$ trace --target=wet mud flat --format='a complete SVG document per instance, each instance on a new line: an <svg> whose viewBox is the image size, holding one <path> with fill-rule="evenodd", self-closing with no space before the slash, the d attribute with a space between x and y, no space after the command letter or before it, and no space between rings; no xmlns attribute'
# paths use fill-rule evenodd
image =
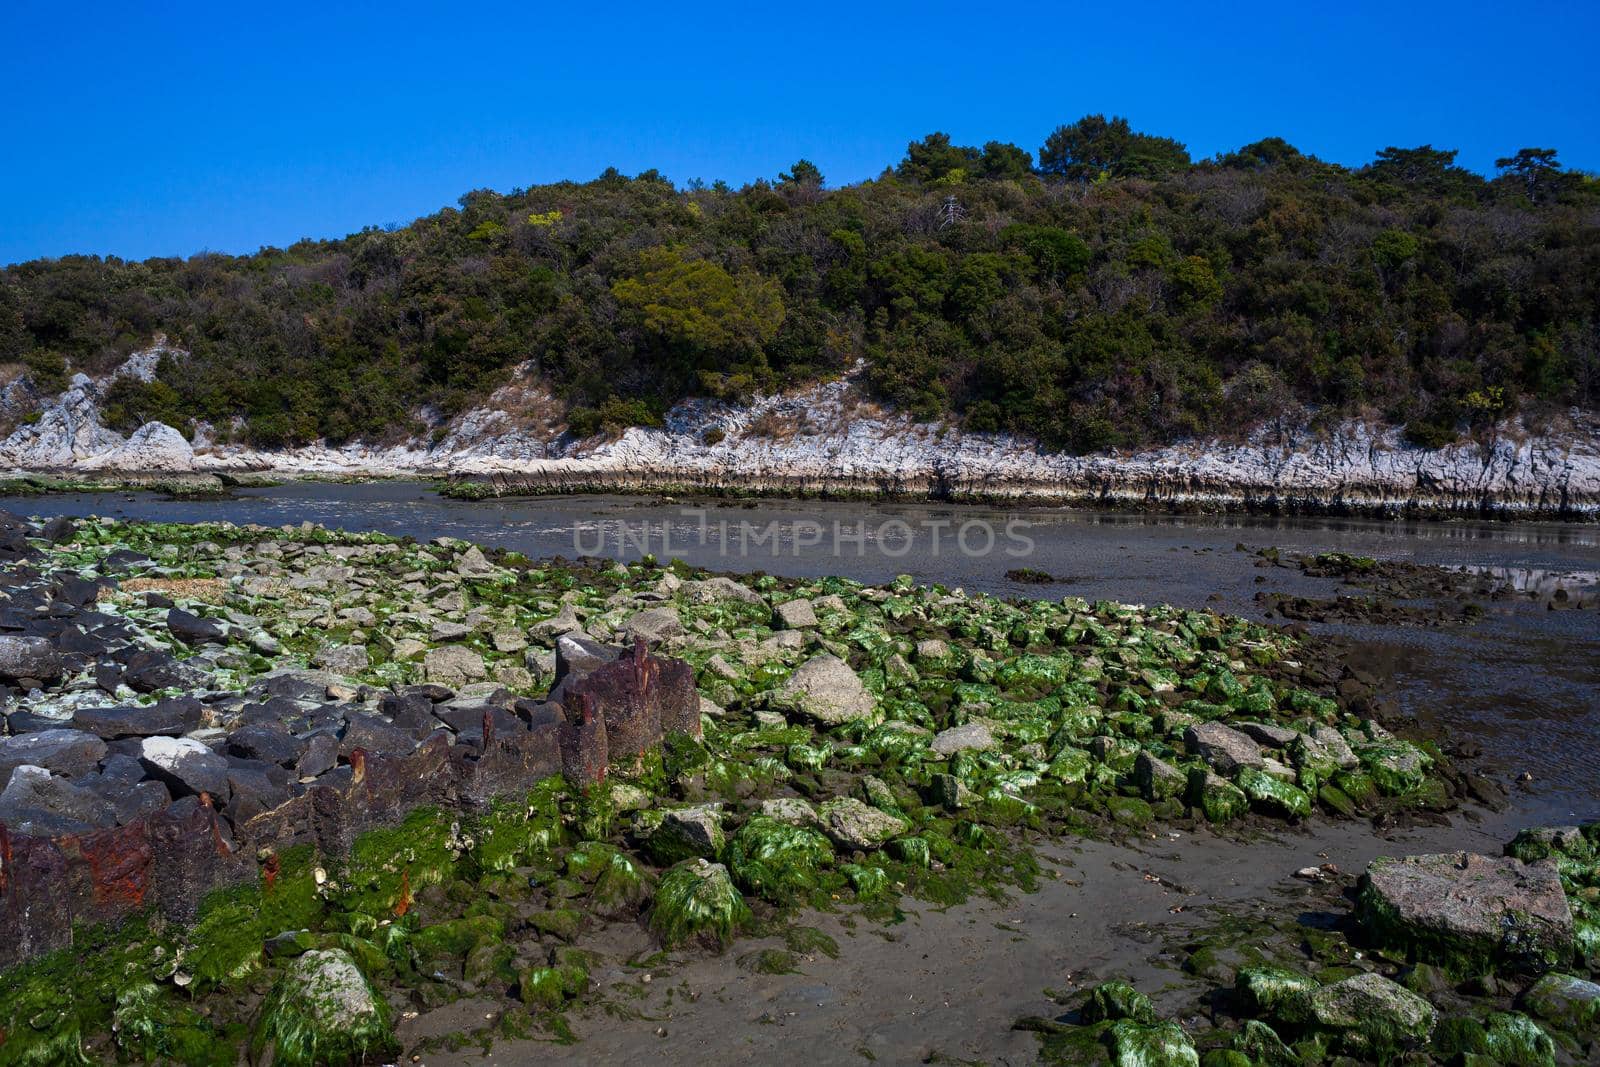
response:
<svg viewBox="0 0 1600 1067"><path fill-rule="evenodd" d="M695 1021L720 1025L765 998L749 1041L782 1032L818 1048L822 1061L937 1055L1029 1058L1067 1037L1036 1021L1079 1027L1075 997L1095 979L1127 978L1152 995L1162 1018L1100 1020L1140 1040L1175 1019L1192 1043L1233 1042L1240 1018L1195 1011L1168 983L1203 1003L1238 977L1183 969L1223 910L1265 911L1286 942L1303 927L1294 893L1318 892L1317 914L1353 913L1351 879L1379 849L1369 819L1412 852L1464 846L1495 853L1515 826L1474 833L1475 810L1454 814L1472 770L1434 743L1410 744L1365 712L1381 699L1376 688L1282 632L1194 609L1135 608L1074 598L1014 604L896 581L878 587L772 578L734 580L654 564L547 567L453 543L418 546L328 532L88 525L40 550L82 579L120 551L146 556L101 595L133 638L210 677L193 687L214 717L171 738L229 746L228 711L262 703L248 688L272 669L317 667L340 676L298 696L307 717L337 705L339 718L302 732L397 729L395 700L419 697L455 747L473 745L471 722L451 722L454 701L486 703L520 720L516 702L545 698L567 636L614 648L642 639L694 666L705 710L703 739L620 785L624 802L597 805L583 789L526 808L509 868L486 872L470 847L428 864L378 862L380 893L353 909L338 856L300 873L325 893L304 936L241 958L184 1002L195 975L176 967L120 1008L146 1010L144 1034L205 1033L223 1049L240 1047L298 958L346 950L390 1006L393 1038L423 1060L624 1054L668 1047L725 1063ZM690 927L656 921L658 889L674 869L692 873L712 906ZM60 720L124 701L154 706L97 679L98 698L45 693L8 712ZM595 918L601 881L624 863L619 916ZM1498 989L1454 1012L1511 1008L1523 991ZM1286 873L1328 862L1341 872L1275 889ZM1237 889L1211 877L1237 865L1264 872ZM907 1009L891 1012L882 985L905 977ZM879 1023L851 1029L829 1003ZM922 1011L916 986L949 990ZM1111 1052L1116 1039L1097 1032L1087 1047ZM1156 982L1167 960L1186 978ZM1382 966L1404 981L1408 961ZM1352 749L1346 760L1322 726Z"/></svg>

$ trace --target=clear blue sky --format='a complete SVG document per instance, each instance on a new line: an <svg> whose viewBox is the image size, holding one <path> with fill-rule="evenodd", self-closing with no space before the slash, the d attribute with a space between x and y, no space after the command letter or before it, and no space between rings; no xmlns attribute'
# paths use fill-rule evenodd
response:
<svg viewBox="0 0 1600 1067"><path fill-rule="evenodd" d="M1600 4L1376 3L895 3L476 5L369 4L75 3L2 0L0 17L0 263L79 251L138 258L206 250L241 252L411 219L454 202L462 192L656 167L676 181L770 177L801 155L815 160L834 185L871 176L900 158L908 140L941 128L965 144L1000 138L1034 150L1052 127L1093 111L1127 114L1137 128L1181 139L1200 157L1276 134L1328 160L1359 165L1385 144L1459 147L1463 164L1482 171L1520 146L1556 146L1566 166L1600 170L1600 96L1594 78Z"/></svg>

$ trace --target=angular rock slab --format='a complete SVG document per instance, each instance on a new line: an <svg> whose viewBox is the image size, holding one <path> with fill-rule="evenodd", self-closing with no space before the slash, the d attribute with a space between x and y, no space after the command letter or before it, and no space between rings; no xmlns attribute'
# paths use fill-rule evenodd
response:
<svg viewBox="0 0 1600 1067"><path fill-rule="evenodd" d="M1421 958L1473 965L1500 964L1537 971L1567 961L1572 954L1573 920L1555 863L1548 859L1529 864L1510 857L1493 857L1460 852L1373 860L1364 876L1360 899L1362 922L1377 939Z"/></svg>

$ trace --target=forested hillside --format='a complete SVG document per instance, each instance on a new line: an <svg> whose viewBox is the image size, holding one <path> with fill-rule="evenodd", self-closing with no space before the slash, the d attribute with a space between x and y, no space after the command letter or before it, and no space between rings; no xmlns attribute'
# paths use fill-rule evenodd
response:
<svg viewBox="0 0 1600 1067"><path fill-rule="evenodd" d="M1018 430L1070 451L1239 432L1266 419L1376 414L1434 445L1518 411L1535 420L1600 402L1600 180L1562 168L1553 149L1513 151L1492 180L1455 166L1450 150L1386 148L1360 170L1322 162L1273 137L1213 160L1192 161L1183 145L1093 115L1052 133L1036 153L998 142L967 148L934 133L873 181L832 189L810 162L745 187L673 183L655 172L468 195L412 225L235 257L213 254L132 262L81 255L14 265L0 272L0 364L20 364L40 391L59 390L70 372L103 373L160 332L189 355L163 360L154 384L122 379L111 389L106 415L123 429L153 418L182 427L203 418L258 446L404 436L478 401L529 359L582 433L652 422L684 395L732 397L836 374L863 359L868 383L886 401L924 416L952 415L970 428Z"/></svg>

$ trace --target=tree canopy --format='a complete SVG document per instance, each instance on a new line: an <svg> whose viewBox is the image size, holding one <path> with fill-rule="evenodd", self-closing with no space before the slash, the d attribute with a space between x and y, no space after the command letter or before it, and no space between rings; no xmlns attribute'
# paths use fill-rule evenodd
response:
<svg viewBox="0 0 1600 1067"><path fill-rule="evenodd" d="M1449 148L1386 146L1363 168L1325 163L1276 136L1197 162L1178 141L1134 130L1126 118L1090 115L1052 131L1036 153L998 140L968 146L939 131L909 143L903 158L876 179L829 188L816 165L802 158L771 181L675 185L658 171L463 195L457 205L402 226L234 256L211 254L137 262L83 255L18 264L0 271L0 358L44 391L60 390L74 370L102 373L162 332L183 352L163 360L153 383L119 381L108 398L107 416L124 429L150 418L209 421L221 435L265 445L400 437L479 402L525 364L566 404L575 429L652 422L685 395L734 397L838 374L860 362L879 397L922 415L1033 435L1055 448L1092 449L1241 431L1266 420L1370 414L1404 425L1414 440L1435 444L1514 411L1537 418L1600 401L1600 181L1563 167L1554 148L1521 148L1502 159L1492 180L1458 166Z"/></svg>

